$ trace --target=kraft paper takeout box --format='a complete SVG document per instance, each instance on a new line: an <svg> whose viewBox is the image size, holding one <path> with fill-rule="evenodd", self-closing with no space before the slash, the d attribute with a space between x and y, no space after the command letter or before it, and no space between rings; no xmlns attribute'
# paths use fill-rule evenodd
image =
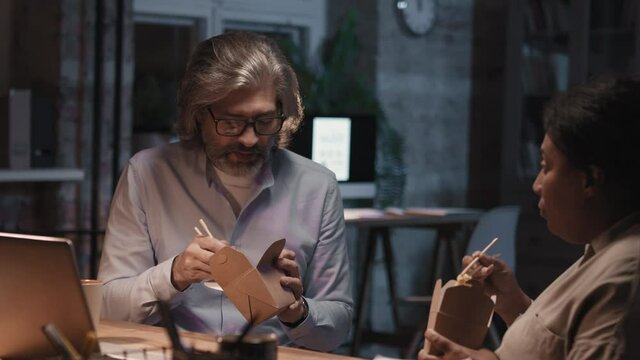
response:
<svg viewBox="0 0 640 360"><path fill-rule="evenodd" d="M428 320L427 329L432 329L454 342L476 350L482 346L490 324L495 305L493 300L485 294L482 284L473 280L465 285L460 285L454 280L450 280L443 287L441 279L438 279L434 289ZM435 348L431 348L430 344L427 340L424 347L429 354L440 355Z"/></svg>
<svg viewBox="0 0 640 360"><path fill-rule="evenodd" d="M255 325L260 323L281 312L295 301L293 294L290 290L281 287L280 280L284 273L273 266L274 262L278 257L285 245L285 239L275 241L269 246L258 263L255 267L251 264L244 254L228 246L218 251L211 257L209 265L212 273L226 295L247 320Z"/></svg>

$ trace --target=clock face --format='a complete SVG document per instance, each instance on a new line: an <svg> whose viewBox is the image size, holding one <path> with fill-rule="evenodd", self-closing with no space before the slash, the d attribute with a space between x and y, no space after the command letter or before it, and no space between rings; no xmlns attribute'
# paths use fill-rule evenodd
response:
<svg viewBox="0 0 640 360"><path fill-rule="evenodd" d="M429 32L435 23L435 19L436 5L435 0L398 0L396 4L397 7L400 12L400 16L407 28L415 35L423 35Z"/></svg>

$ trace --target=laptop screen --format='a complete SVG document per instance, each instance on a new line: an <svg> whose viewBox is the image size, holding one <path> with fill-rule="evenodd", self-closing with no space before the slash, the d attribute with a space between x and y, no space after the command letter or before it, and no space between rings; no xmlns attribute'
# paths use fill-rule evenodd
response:
<svg viewBox="0 0 640 360"><path fill-rule="evenodd" d="M67 239L6 233L0 233L0 308L0 358L30 358L51 356L57 353L43 332L42 327L51 322L78 350L82 348L86 335L93 327L88 307L84 298L76 265L72 243Z"/></svg>

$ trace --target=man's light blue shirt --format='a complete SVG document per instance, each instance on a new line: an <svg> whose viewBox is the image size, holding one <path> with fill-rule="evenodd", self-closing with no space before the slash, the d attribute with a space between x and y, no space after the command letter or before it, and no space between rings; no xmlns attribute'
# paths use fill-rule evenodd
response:
<svg viewBox="0 0 640 360"><path fill-rule="evenodd" d="M173 258L187 247L195 235L194 228L200 218L204 219L214 236L228 241L255 265L266 248L275 240L286 238L286 248L295 251L304 288L304 296L309 306L309 314L302 324L290 329L275 317L258 326L257 331L274 331L279 337L280 343L324 351L334 349L346 339L351 326L352 300L342 201L334 174L322 166L286 150L276 148L270 161L257 176L258 191L236 217L202 149L189 149L178 143L142 151L131 158L121 177L112 201L98 278L105 282L102 318L156 324L160 319L156 299L171 301L176 322L185 329L216 334L238 333L247 322L223 293L206 287L202 283L192 285L183 292L176 291L169 280Z"/></svg>

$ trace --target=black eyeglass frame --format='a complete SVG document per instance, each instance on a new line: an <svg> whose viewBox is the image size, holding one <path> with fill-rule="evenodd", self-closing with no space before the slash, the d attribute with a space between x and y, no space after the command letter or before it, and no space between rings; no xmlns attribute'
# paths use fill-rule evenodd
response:
<svg viewBox="0 0 640 360"><path fill-rule="evenodd" d="M217 134L221 136L234 137L238 136L244 133L248 125L251 124L256 135L262 135L262 136L278 134L282 129L283 124L286 119L285 115L281 113L279 115L253 118L237 119L216 118L216 117L213 113L209 107L206 108L215 124L215 129ZM239 132L231 134L227 134L223 133L219 130L219 123L222 121L229 121L238 123L243 122L244 124L241 128ZM275 131L269 133L265 133L258 130L256 126L258 120L276 120L280 120L279 125Z"/></svg>

